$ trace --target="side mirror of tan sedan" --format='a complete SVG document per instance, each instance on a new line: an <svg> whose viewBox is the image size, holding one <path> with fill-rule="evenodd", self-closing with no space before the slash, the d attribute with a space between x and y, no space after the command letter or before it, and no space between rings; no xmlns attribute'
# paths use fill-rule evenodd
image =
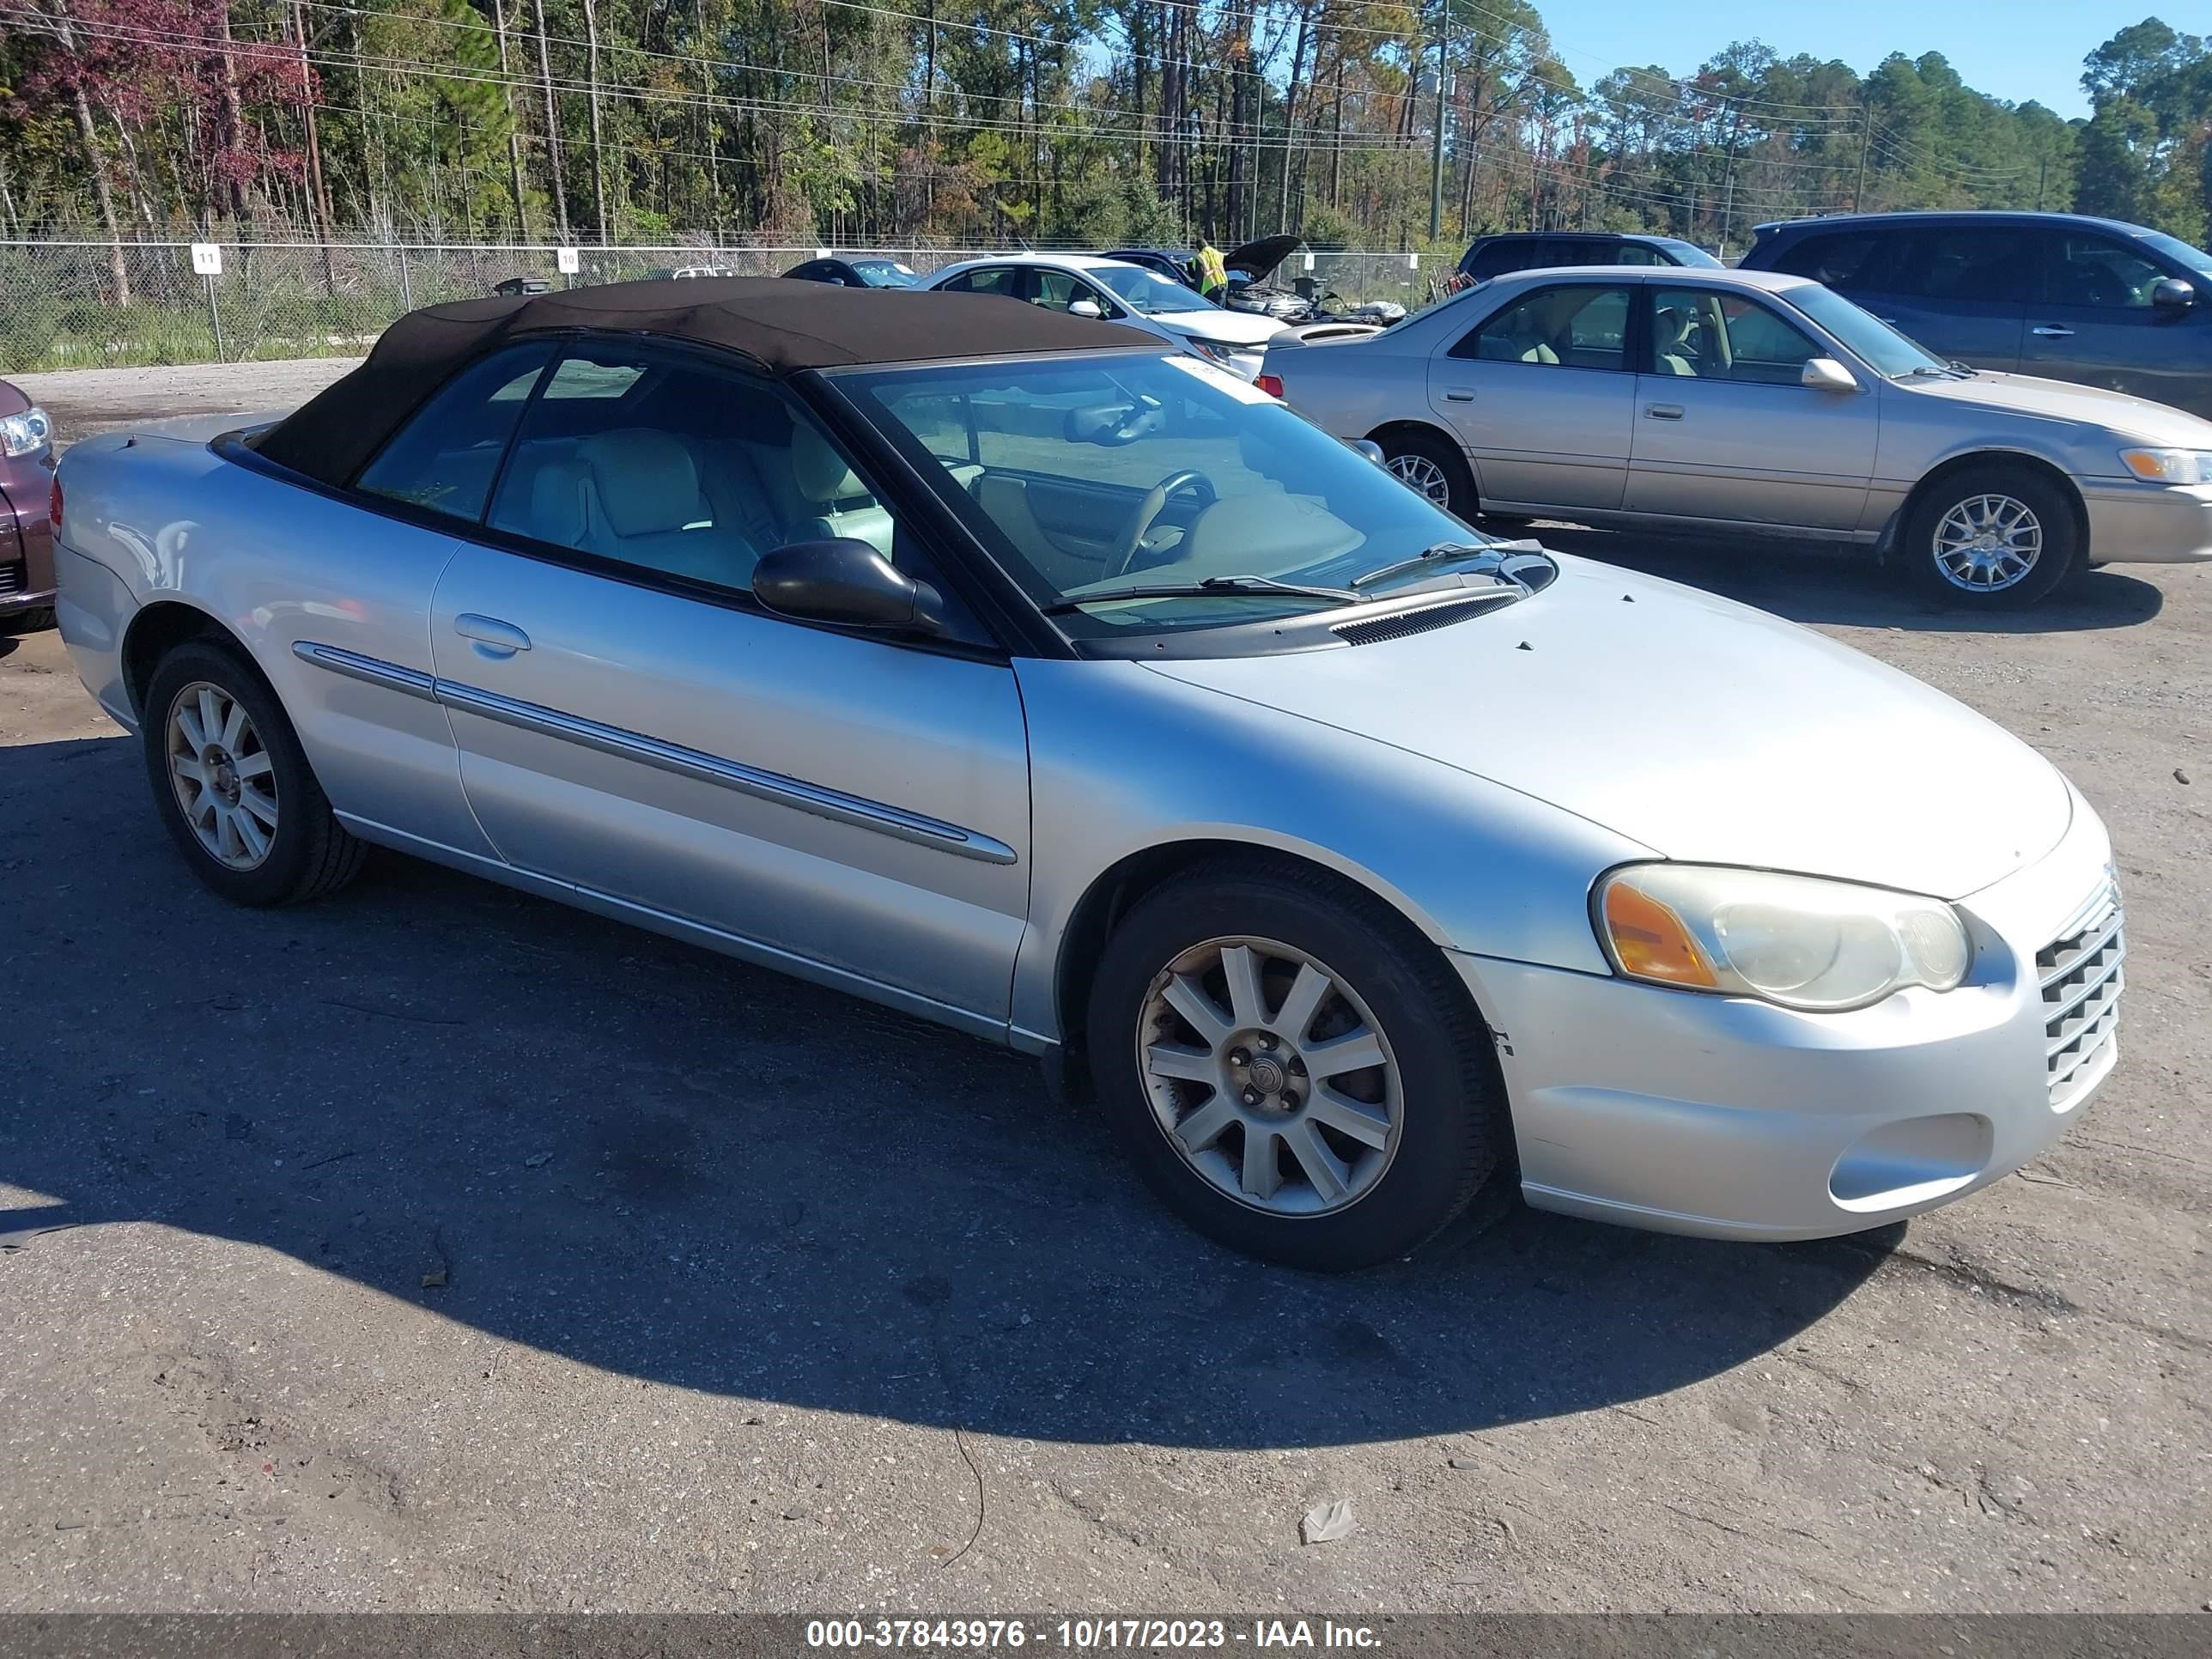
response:
<svg viewBox="0 0 2212 1659"><path fill-rule="evenodd" d="M1826 357L1814 357L1805 362L1801 374L1801 384L1806 387L1829 392L1847 392L1858 391L1858 383L1849 369L1835 359Z"/></svg>

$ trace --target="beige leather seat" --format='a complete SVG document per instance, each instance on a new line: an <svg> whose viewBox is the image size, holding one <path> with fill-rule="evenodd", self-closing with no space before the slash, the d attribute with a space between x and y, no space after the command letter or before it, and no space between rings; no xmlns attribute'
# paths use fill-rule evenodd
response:
<svg viewBox="0 0 2212 1659"><path fill-rule="evenodd" d="M1660 309L1654 317L1654 357L1657 373L1681 377L1696 377L1699 372L1695 362L1698 351L1693 336L1695 315L1688 307L1674 307Z"/></svg>
<svg viewBox="0 0 2212 1659"><path fill-rule="evenodd" d="M894 527L890 515L869 493L841 456L812 425L798 423L793 426L789 460L798 492L813 515L801 528L801 535L822 538L848 538L866 542L888 559L893 551Z"/></svg>
<svg viewBox="0 0 2212 1659"><path fill-rule="evenodd" d="M534 457L528 524L514 523L511 513L497 515L501 526L644 568L739 586L748 585L760 550L734 529L720 525L702 486L696 460L683 441L667 434L640 428L605 432Z"/></svg>

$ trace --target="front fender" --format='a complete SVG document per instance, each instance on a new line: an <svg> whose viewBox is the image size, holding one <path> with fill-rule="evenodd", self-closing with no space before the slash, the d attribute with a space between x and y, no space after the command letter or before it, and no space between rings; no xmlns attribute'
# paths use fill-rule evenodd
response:
<svg viewBox="0 0 2212 1659"><path fill-rule="evenodd" d="M1015 969L1012 1018L1017 1031L1059 1038L1056 990L1072 920L1096 881L1135 854L1188 842L1235 843L1309 860L1377 894L1441 947L1600 974L1610 972L1586 919L1589 884L1613 864L1654 854L1646 846L1522 793L1419 755L1153 673L1137 662L1019 660L1017 664L1029 725L1032 779L1032 879L1028 925Z"/></svg>

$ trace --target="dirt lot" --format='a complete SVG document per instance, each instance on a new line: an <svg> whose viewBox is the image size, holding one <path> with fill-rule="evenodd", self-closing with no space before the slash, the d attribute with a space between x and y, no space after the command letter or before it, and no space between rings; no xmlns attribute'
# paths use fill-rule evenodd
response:
<svg viewBox="0 0 2212 1659"><path fill-rule="evenodd" d="M136 752L82 692L52 633L0 640L0 1608L952 1609L2198 1610L2212 1601L2212 570L2091 574L2018 625L1965 631L1837 560L1659 551L1569 532L1555 542L1751 599L1887 659L1990 714L2063 766L2108 817L2128 888L2132 941L2123 1062L2087 1119L2037 1166L1908 1230L1773 1249L1650 1237L1522 1212L1438 1257L1343 1282L1272 1272L1202 1244L1142 1198L1093 1122L1048 1103L1030 1064L829 994L394 857L333 903L276 915L227 909L194 884L153 822ZM70 436L146 414L284 404L342 364L33 377ZM1299 1515L1334 1497L1354 1505L1350 1538L1302 1547Z"/></svg>

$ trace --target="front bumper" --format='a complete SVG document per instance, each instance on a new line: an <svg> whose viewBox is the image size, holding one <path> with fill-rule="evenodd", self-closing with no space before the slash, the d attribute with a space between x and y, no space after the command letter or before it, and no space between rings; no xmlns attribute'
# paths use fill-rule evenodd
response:
<svg viewBox="0 0 2212 1659"><path fill-rule="evenodd" d="M2212 485L2184 486L2090 481L2081 486L2088 526L2088 558L2096 562L2198 562L2212 561Z"/></svg>
<svg viewBox="0 0 2212 1659"><path fill-rule="evenodd" d="M1913 990L1848 1014L1802 1014L1748 999L1677 992L1618 979L1471 956L1453 958L1494 1030L1511 1105L1525 1196L1533 1206L1656 1231L1776 1242L1873 1229L1960 1197L2030 1162L2076 1120L2115 1062L2120 950L2108 837L2093 811L2077 798L2069 835L2045 860L1960 902L1978 945L1968 982L1947 994ZM2100 948L2077 957L2050 948L2072 928Z"/></svg>
<svg viewBox="0 0 2212 1659"><path fill-rule="evenodd" d="M0 480L0 617L52 605L56 588L51 523L46 515L47 500L42 489L35 501L27 499L32 492L19 463L8 477Z"/></svg>

